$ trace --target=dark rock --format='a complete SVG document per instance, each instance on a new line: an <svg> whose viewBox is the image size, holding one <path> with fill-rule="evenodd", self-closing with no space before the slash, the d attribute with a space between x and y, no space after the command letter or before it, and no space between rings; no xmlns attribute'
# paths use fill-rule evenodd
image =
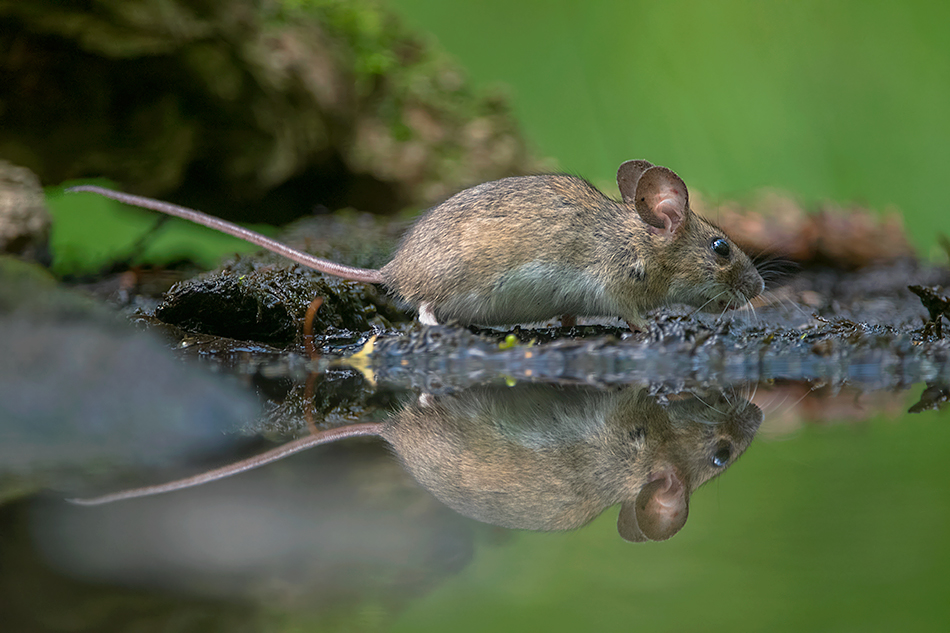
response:
<svg viewBox="0 0 950 633"><path fill-rule="evenodd" d="M374 328L385 329L388 321L379 317L379 305L385 311L390 310L388 301L372 286L324 275L300 266L289 268L282 262L278 264L275 257L266 256L261 259L242 258L218 270L175 285L166 294L154 313L156 318L189 331L286 347L300 339L307 309L316 297L324 299L314 321L314 332L325 334L328 329L352 332L355 339L361 333Z"/></svg>

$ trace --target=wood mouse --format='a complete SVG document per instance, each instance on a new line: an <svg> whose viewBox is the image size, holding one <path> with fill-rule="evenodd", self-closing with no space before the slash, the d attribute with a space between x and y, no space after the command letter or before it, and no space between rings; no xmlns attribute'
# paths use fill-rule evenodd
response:
<svg viewBox="0 0 950 633"><path fill-rule="evenodd" d="M383 422L357 424L319 432L248 459L181 480L75 502L90 505L180 490L249 470L311 447L355 436L379 436L389 443L412 476L443 503L465 516L504 527L537 530L569 530L585 525L609 506L621 503L617 530L627 541L665 540L679 531L687 521L689 497L700 485L723 472L748 447L763 417L760 409L742 398L717 392L679 395L664 403L637 386L608 391L584 387L562 387L540 384L519 384L512 387L482 386L454 395L424 395Z"/></svg>
<svg viewBox="0 0 950 633"><path fill-rule="evenodd" d="M712 313L743 305L764 290L764 282L749 258L719 229L690 210L686 184L670 169L640 159L622 163L616 177L623 201L616 202L579 177L561 174L503 178L466 189L424 213L403 237L391 261L379 270L351 267L309 255L248 229L188 208L88 185L74 187L66 191L97 193L125 203L180 217L244 239L318 271L356 281L383 284L399 299L418 311L420 322L430 325L456 320L463 324L502 325L538 322L563 315L568 324L577 316L621 317L635 330L645 326L644 312L669 303L684 303Z"/></svg>

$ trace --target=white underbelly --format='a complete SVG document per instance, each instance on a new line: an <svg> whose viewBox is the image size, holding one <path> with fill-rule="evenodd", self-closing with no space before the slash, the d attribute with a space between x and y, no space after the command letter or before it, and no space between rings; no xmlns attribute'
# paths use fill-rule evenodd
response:
<svg viewBox="0 0 950 633"><path fill-rule="evenodd" d="M440 321L458 319L465 322L488 325L503 325L541 321L566 314L578 316L620 316L619 306L609 296L602 282L588 272L561 264L532 263L511 270L499 276L490 287L478 292L460 292L452 295L434 309Z"/></svg>

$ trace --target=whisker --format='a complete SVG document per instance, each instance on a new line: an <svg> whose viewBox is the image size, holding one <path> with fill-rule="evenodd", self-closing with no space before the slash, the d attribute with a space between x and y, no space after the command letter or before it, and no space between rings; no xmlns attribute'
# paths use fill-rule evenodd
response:
<svg viewBox="0 0 950 633"><path fill-rule="evenodd" d="M798 303L793 300L789 297L784 298L780 298L781 303L787 308L790 307L792 311L797 313L804 318L811 320L814 314L805 309Z"/></svg>
<svg viewBox="0 0 950 633"><path fill-rule="evenodd" d="M725 314L729 311L732 304L734 298L730 296L729 300L726 303L723 309L720 313L718 319L717 317L717 322L720 322L724 318Z"/></svg>
<svg viewBox="0 0 950 633"><path fill-rule="evenodd" d="M710 409L721 415L725 416L726 414L722 411L714 407L700 397L694 393L693 395L703 404L707 406Z"/></svg>
<svg viewBox="0 0 950 633"><path fill-rule="evenodd" d="M757 313L751 299L747 299L746 303L753 316L753 321L756 326L759 322Z"/></svg>
<svg viewBox="0 0 950 633"><path fill-rule="evenodd" d="M717 299L723 294L724 294L728 291L724 290L708 300L703 304L697 308L692 311L689 316L693 317L701 311L708 305Z"/></svg>
<svg viewBox="0 0 950 633"><path fill-rule="evenodd" d="M816 390L822 387L824 385L818 384L811 386L808 390L789 407L790 410L795 407L802 402L802 401Z"/></svg>
<svg viewBox="0 0 950 633"><path fill-rule="evenodd" d="M782 391L780 395L770 391L768 393L769 399L766 401L761 403L760 408L765 412L774 413L776 416L781 415L781 409L790 396L786 391Z"/></svg>

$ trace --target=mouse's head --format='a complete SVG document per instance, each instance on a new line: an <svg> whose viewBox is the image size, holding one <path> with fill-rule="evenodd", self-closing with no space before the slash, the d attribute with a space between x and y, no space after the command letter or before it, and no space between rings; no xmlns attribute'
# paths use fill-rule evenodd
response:
<svg viewBox="0 0 950 633"><path fill-rule="evenodd" d="M672 303L686 303L710 312L719 312L732 307L739 307L763 291L764 282L748 256L717 227L690 211L688 190L682 179L669 169L640 160L623 162L618 171L618 185L625 203L633 206L641 219L648 225L651 237L648 243L655 263L660 273L658 281L666 285L666 301Z"/></svg>
<svg viewBox="0 0 950 633"><path fill-rule="evenodd" d="M690 495L706 482L716 477L736 461L751 443L764 416L758 407L736 393L709 392L701 395L685 394L674 397L664 405L650 401L641 409L634 427L645 443L641 461L646 474L631 491L631 495L623 500L618 517L618 531L625 540L636 542L668 539L677 533L687 522ZM622 423L621 428L630 426Z"/></svg>

